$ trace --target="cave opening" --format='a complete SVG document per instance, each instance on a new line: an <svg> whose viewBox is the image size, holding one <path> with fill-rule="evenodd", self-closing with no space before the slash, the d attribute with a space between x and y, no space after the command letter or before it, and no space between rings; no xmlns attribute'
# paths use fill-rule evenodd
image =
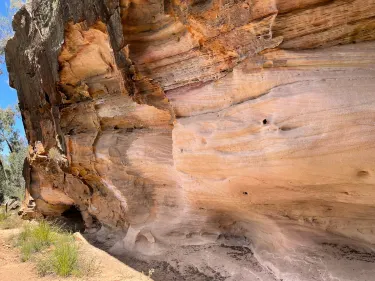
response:
<svg viewBox="0 0 375 281"><path fill-rule="evenodd" d="M64 227L71 231L76 232L84 232L85 228L84 220L78 207L74 205L72 205L72 206L61 214L61 219L64 223Z"/></svg>

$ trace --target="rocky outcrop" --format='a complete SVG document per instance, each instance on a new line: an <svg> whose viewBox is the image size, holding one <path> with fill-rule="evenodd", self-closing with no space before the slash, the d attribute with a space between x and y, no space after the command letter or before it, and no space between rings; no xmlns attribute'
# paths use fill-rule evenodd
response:
<svg viewBox="0 0 375 281"><path fill-rule="evenodd" d="M166 275L161 280L228 280L354 280L370 280L374 272L375 214L375 95L375 7L374 0L332 0L166 1L96 0L86 1L64 0L33 0L17 13L14 20L15 37L9 41L6 49L10 83L18 92L23 120L30 145L30 158L24 169L27 187L41 213L58 217L74 206L79 209L88 231L98 240L131 263L136 259L156 262Z"/></svg>

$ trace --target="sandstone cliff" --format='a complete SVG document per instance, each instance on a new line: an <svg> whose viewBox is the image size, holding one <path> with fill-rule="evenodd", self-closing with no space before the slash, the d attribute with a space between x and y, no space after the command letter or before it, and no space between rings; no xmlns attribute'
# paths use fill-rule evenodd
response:
<svg viewBox="0 0 375 281"><path fill-rule="evenodd" d="M375 256L371 248L375 240L375 66L375 0L210 0L205 1L109 0L33 0L17 13L14 20L15 37L9 41L6 50L11 86L17 89L30 150L30 158L25 166L27 188L35 200L39 211L46 215L58 216L75 206L80 210L87 229L115 253L163 263L162 269L183 280L373 280Z"/></svg>

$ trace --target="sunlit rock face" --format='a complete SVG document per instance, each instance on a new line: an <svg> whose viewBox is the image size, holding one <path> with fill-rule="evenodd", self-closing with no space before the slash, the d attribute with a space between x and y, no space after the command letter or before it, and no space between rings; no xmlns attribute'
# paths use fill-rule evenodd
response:
<svg viewBox="0 0 375 281"><path fill-rule="evenodd" d="M26 186L36 201L38 210L46 215L59 216L74 205L80 210L88 232L112 252L136 267L155 267L155 280L372 280L375 272L375 92L375 2L370 0L332 1L323 0L175 1L56 0L52 1L33 0L16 14L14 22L16 33L7 46L7 62L11 86L17 89L30 150L30 158L25 167Z"/></svg>

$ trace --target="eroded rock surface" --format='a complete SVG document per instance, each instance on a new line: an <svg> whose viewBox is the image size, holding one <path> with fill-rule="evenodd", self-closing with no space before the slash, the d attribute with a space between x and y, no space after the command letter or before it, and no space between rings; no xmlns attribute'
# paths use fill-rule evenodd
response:
<svg viewBox="0 0 375 281"><path fill-rule="evenodd" d="M7 44L7 61L11 86L17 89L31 156L24 168L27 187L40 213L60 217L74 207L79 209L88 232L104 247L136 267L156 267L155 279L168 280L371 280L375 272L375 136L375 41L375 2L371 0L300 0L196 1L32 0L14 18L15 37Z"/></svg>

